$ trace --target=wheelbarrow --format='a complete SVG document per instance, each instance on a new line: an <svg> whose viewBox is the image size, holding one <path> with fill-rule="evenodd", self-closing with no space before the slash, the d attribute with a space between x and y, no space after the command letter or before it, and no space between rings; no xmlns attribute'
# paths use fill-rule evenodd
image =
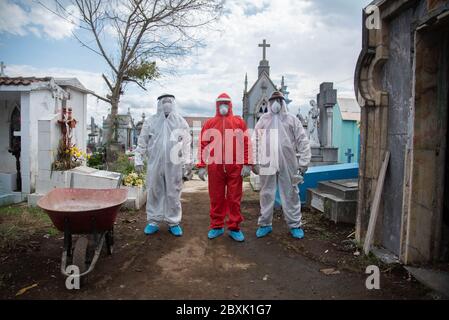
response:
<svg viewBox="0 0 449 320"><path fill-rule="evenodd" d="M113 251L114 237L114 225L116 218L121 206L127 199L127 189L110 189L106 190L90 189L75 189L54 189L38 201L37 205L45 211L49 216L55 227L60 231L64 233L64 247L61 262L61 273L67 277L72 275L67 273L67 264L78 266L80 280L85 280L85 276L93 270L98 260L105 242L108 255L112 255ZM72 248L72 235L81 235L77 240L75 246ZM89 241L94 249L93 257L89 249Z"/></svg>

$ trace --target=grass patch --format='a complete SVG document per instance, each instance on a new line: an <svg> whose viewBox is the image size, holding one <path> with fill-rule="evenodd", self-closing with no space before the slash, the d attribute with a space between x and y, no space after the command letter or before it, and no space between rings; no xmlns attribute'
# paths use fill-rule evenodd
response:
<svg viewBox="0 0 449 320"><path fill-rule="evenodd" d="M59 234L59 231L54 228L50 219L44 211L38 208L31 208L23 204L15 205L0 207L0 248L13 248L20 242L27 239L36 234L48 234L51 236L55 236Z"/></svg>

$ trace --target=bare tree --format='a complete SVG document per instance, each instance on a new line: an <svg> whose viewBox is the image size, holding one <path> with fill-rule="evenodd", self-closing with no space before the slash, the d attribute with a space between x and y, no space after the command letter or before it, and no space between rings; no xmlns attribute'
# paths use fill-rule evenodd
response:
<svg viewBox="0 0 449 320"><path fill-rule="evenodd" d="M110 122L106 142L108 146L113 139L120 98L124 91L126 84L133 83L145 90L146 83L160 77L160 70L156 62L187 54L195 47L202 44L197 32L218 18L222 11L223 0L70 0L64 3L60 0L55 0L57 9L53 10L42 2L40 4L66 20L79 25L73 33L74 37L85 47L91 50L103 58L109 69L109 73L102 75L105 82L110 92L106 97L96 96L111 105Z"/></svg>

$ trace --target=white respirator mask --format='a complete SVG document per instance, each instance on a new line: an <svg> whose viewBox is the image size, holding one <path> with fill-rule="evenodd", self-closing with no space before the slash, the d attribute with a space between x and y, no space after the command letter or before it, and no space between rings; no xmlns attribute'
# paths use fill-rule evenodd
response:
<svg viewBox="0 0 449 320"><path fill-rule="evenodd" d="M166 115L170 114L173 110L173 103L171 99L166 98L166 99L163 100L162 103L163 110L165 114Z"/></svg>
<svg viewBox="0 0 449 320"><path fill-rule="evenodd" d="M282 105L277 100L272 104L271 108L272 112L276 114L280 113L281 109L282 109Z"/></svg>
<svg viewBox="0 0 449 320"><path fill-rule="evenodd" d="M220 115L225 116L228 114L229 110L229 106L227 104L223 104L219 106L219 111Z"/></svg>

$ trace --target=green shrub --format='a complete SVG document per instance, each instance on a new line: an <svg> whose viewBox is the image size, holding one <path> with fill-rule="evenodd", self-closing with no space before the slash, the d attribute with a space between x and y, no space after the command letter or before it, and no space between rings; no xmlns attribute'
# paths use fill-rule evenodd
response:
<svg viewBox="0 0 449 320"><path fill-rule="evenodd" d="M104 163L105 163L104 158L104 154L100 152L96 152L91 155L92 156L88 159L87 164L88 166L93 168L97 168L103 167Z"/></svg>
<svg viewBox="0 0 449 320"><path fill-rule="evenodd" d="M124 154L120 154L122 155L119 155L116 161L109 167L109 171L117 172L122 174L126 176L134 172L135 170L133 159L132 161L129 156Z"/></svg>

